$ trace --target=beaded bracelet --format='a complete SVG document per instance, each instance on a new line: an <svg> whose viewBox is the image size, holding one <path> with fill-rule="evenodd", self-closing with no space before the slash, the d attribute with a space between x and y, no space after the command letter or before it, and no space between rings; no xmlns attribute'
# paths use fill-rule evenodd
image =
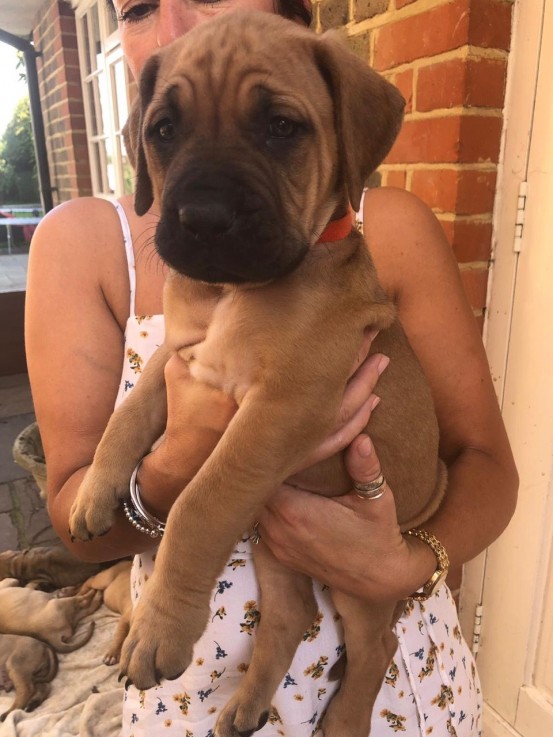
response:
<svg viewBox="0 0 553 737"><path fill-rule="evenodd" d="M130 492L130 499L123 502L123 509L127 519L133 527L153 538L157 538L162 537L165 531L166 524L158 519L147 511L142 502L140 495L140 488L137 479L137 475L143 460L141 459L134 470L130 480L129 488Z"/></svg>

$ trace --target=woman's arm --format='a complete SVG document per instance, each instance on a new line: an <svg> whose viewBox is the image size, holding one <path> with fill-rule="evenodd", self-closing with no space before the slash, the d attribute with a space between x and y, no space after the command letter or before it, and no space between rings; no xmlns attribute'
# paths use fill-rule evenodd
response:
<svg viewBox="0 0 553 737"><path fill-rule="evenodd" d="M146 541L122 518L112 532L90 546L72 545L68 538L68 513L77 490L113 409L120 379L123 359L123 332L128 310L129 286L123 241L117 216L112 204L88 198L65 203L47 215L35 232L30 254L26 306L26 350L34 404L46 455L48 480L48 507L53 526L64 542L75 554L92 559L113 559L146 547Z"/></svg>
<svg viewBox="0 0 553 737"><path fill-rule="evenodd" d="M30 256L26 312L27 356L34 403L46 455L48 475L48 506L53 526L66 546L84 560L111 560L151 548L152 540L132 527L121 512L109 533L88 543L71 542L68 527L69 513L77 492L113 410L122 371L124 330L129 311L129 286L126 261L119 220L111 203L90 198L64 204L44 218L35 234ZM152 512L164 518L178 495L211 452L237 408L229 398L210 387L192 382L185 364L176 356L166 367L169 407L168 429L160 446L146 458L139 473L143 501ZM375 357L364 363L348 386L335 432L315 453L314 460L346 447L368 421L377 374ZM153 253L144 259L156 275L160 267ZM371 344L369 335L360 354L365 357ZM149 275L141 271L142 281Z"/></svg>
<svg viewBox="0 0 553 737"><path fill-rule="evenodd" d="M381 189L367 193L364 216L365 233L382 285L396 301L400 320L430 382L441 432L441 455L449 467L447 494L438 512L424 526L446 547L453 570L474 557L498 537L512 516L515 507L518 478L494 391L484 350L477 326L464 294L456 263L435 217L419 200L402 190ZM315 498L284 489L272 500L262 525L262 536L281 560L339 588L374 599L407 596L425 582L435 568L435 560L425 543L399 535L391 494L375 502L362 501L353 495L339 501ZM373 452L361 459L356 445L351 455L359 480L367 480L379 474L378 460Z"/></svg>

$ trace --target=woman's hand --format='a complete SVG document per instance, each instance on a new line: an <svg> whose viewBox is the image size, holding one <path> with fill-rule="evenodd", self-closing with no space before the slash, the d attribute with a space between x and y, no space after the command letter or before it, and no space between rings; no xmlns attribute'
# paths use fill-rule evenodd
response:
<svg viewBox="0 0 553 737"><path fill-rule="evenodd" d="M273 496L259 518L259 530L261 538L281 562L337 589L371 601L394 601L407 597L427 581L436 568L436 560L430 548L417 539L403 536L398 525L393 494L388 486L380 498L372 500L359 498L354 491L341 497L329 498L284 485ZM363 483L376 479L380 474L380 464L369 436L359 435L346 451L346 466L355 482Z"/></svg>
<svg viewBox="0 0 553 737"><path fill-rule="evenodd" d="M167 362L165 373L167 391L168 413L166 432L156 449L145 458L138 475L143 502L153 514L164 520L179 494L198 471L214 449L237 409L236 403L221 391L193 379L189 373L187 365L177 354ZM380 354L367 357L376 333L367 331L347 385L334 430L309 457L305 459L298 470L303 470L344 449L366 426L372 410L379 401L373 391L379 376L388 363L388 359Z"/></svg>

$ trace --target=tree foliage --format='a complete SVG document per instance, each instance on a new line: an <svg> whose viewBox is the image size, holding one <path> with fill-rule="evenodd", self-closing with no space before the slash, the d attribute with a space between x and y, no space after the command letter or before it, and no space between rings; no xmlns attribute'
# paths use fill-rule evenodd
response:
<svg viewBox="0 0 553 737"><path fill-rule="evenodd" d="M20 203L38 201L40 196L38 189L36 166L29 103L28 98L23 98L17 105L11 120L8 124L0 141L0 202Z"/></svg>

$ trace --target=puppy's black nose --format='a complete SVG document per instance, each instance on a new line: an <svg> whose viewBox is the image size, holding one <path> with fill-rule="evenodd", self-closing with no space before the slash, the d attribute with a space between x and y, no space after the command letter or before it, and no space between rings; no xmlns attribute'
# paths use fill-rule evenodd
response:
<svg viewBox="0 0 553 737"><path fill-rule="evenodd" d="M183 205L178 209L178 215L180 223L195 235L205 237L223 235L231 230L236 218L236 211L232 204L225 202L210 201L212 202L194 202Z"/></svg>

